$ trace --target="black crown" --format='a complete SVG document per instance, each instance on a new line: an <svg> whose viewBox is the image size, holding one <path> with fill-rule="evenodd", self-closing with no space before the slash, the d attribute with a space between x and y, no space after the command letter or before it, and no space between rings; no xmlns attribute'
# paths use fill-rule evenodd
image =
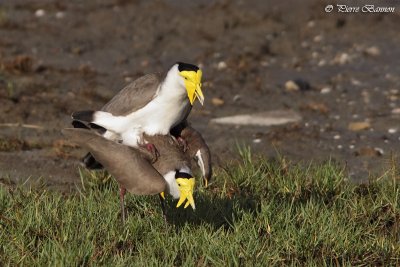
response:
<svg viewBox="0 0 400 267"><path fill-rule="evenodd" d="M182 71L194 71L196 72L200 69L196 66L191 64L181 62L177 62L178 66L178 70L181 72Z"/></svg>

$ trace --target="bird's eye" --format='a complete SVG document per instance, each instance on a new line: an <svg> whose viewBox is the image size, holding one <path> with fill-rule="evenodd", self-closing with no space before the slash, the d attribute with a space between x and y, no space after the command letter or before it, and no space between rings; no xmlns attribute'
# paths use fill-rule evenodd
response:
<svg viewBox="0 0 400 267"><path fill-rule="evenodd" d="M183 78L186 80L188 80L188 78L186 77Z"/></svg>

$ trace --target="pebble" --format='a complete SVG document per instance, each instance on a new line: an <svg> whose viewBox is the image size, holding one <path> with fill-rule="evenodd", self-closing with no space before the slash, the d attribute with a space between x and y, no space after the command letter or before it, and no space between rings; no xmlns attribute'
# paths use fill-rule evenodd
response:
<svg viewBox="0 0 400 267"><path fill-rule="evenodd" d="M45 14L46 13L45 10L41 9L39 9L35 11L35 16L38 17L43 17Z"/></svg>
<svg viewBox="0 0 400 267"><path fill-rule="evenodd" d="M318 35L314 37L313 40L314 42L318 43L322 41L323 40L323 36L322 35Z"/></svg>
<svg viewBox="0 0 400 267"><path fill-rule="evenodd" d="M354 131L359 131L368 129L372 126L371 125L369 122L351 122L353 123L349 123L348 128L349 130Z"/></svg>
<svg viewBox="0 0 400 267"><path fill-rule="evenodd" d="M338 55L334 58L333 62L338 64L343 65L350 62L351 60L350 56L348 56L350 55L346 53L342 53Z"/></svg>
<svg viewBox="0 0 400 267"><path fill-rule="evenodd" d="M400 114L400 108L394 108L393 110L392 108L392 112L391 110L392 114Z"/></svg>
<svg viewBox="0 0 400 267"><path fill-rule="evenodd" d="M380 49L379 48L375 46L372 46L364 50L364 52L366 55L375 57L380 55L381 53Z"/></svg>
<svg viewBox="0 0 400 267"><path fill-rule="evenodd" d="M253 139L253 143L261 143L262 140L259 138L255 138L257 139Z"/></svg>
<svg viewBox="0 0 400 267"><path fill-rule="evenodd" d="M382 148L376 147L374 149L376 152L378 156L379 154L379 156L384 154L384 150Z"/></svg>
<svg viewBox="0 0 400 267"><path fill-rule="evenodd" d="M286 91L300 91L298 90L304 91L312 89L308 81L304 80L299 78L300 79L290 80L285 83L285 87Z"/></svg>
<svg viewBox="0 0 400 267"><path fill-rule="evenodd" d="M124 79L126 83L127 82L128 83L133 81L133 78L128 76L129 77L125 77Z"/></svg>
<svg viewBox="0 0 400 267"><path fill-rule="evenodd" d="M393 134L397 132L397 129L393 128L389 128L391 129L388 129L388 133L391 134Z"/></svg>
<svg viewBox="0 0 400 267"><path fill-rule="evenodd" d="M351 81L352 85L357 86L361 86L362 84L359 80L352 78Z"/></svg>
<svg viewBox="0 0 400 267"><path fill-rule="evenodd" d="M224 100L220 98L214 97L211 99L211 101L213 105L218 107L224 105Z"/></svg>
<svg viewBox="0 0 400 267"><path fill-rule="evenodd" d="M301 47L304 48L308 48L309 47L309 43L305 41L304 40L301 44Z"/></svg>
<svg viewBox="0 0 400 267"><path fill-rule="evenodd" d="M233 97L232 101L233 99L233 102L239 102L237 101L241 100L242 96L238 94L237 94Z"/></svg>
<svg viewBox="0 0 400 267"><path fill-rule="evenodd" d="M333 138L334 140L338 140L342 138L341 137L340 135L334 135Z"/></svg>
<svg viewBox="0 0 400 267"><path fill-rule="evenodd" d="M355 147L354 145L349 145L349 149L353 150Z"/></svg>
<svg viewBox="0 0 400 267"><path fill-rule="evenodd" d="M299 91L300 89L299 87L294 81L290 80L285 83L285 87L286 91Z"/></svg>
<svg viewBox="0 0 400 267"><path fill-rule="evenodd" d="M55 14L55 15L57 19L63 19L65 17L65 13L61 11L60 11Z"/></svg>
<svg viewBox="0 0 400 267"><path fill-rule="evenodd" d="M217 65L217 69L219 70L223 70L227 68L227 66L226 62L222 61L220 61Z"/></svg>
<svg viewBox="0 0 400 267"><path fill-rule="evenodd" d="M322 93L320 94L326 94L330 93L332 89L329 87L325 87L323 88L322 88L320 92Z"/></svg>
<svg viewBox="0 0 400 267"><path fill-rule="evenodd" d="M366 156L371 157L380 155L378 151L374 148L367 146L366 147L362 147L356 151L355 150L355 155L358 156Z"/></svg>
<svg viewBox="0 0 400 267"><path fill-rule="evenodd" d="M315 27L316 24L315 21L310 21L307 23L307 27L311 28Z"/></svg>
<svg viewBox="0 0 400 267"><path fill-rule="evenodd" d="M337 147L338 149L342 149L344 147L342 145L338 145Z"/></svg>

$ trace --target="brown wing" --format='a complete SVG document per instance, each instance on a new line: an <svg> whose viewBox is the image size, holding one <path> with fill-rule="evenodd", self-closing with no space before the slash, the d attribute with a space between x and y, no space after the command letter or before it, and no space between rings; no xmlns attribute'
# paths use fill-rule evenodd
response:
<svg viewBox="0 0 400 267"><path fill-rule="evenodd" d="M158 160L153 163L153 165L163 176L168 172L186 167L191 168L190 159L187 154L183 153L182 147L178 143L175 138L170 135L157 135L151 136L144 134L143 138L148 142L154 144L157 149L159 156Z"/></svg>
<svg viewBox="0 0 400 267"><path fill-rule="evenodd" d="M101 110L108 112L116 116L122 116L133 112L145 106L149 102L153 99L160 84L162 80L162 74L149 74L139 78L128 85L124 88L107 103Z"/></svg>
<svg viewBox="0 0 400 267"><path fill-rule="evenodd" d="M183 138L187 145L187 149L186 153L192 158L196 160L197 164L201 170L204 178L208 181L211 179L212 173L211 154L207 144L199 132L197 131L188 124L187 121L185 121L175 127L171 130L171 134L175 136Z"/></svg>
<svg viewBox="0 0 400 267"><path fill-rule="evenodd" d="M86 129L68 128L61 131L65 136L72 141L89 150L96 160L100 162L114 177L122 187L126 188L131 193L139 195L153 195L162 192L166 190L166 183L164 179L143 155L136 149L108 140L92 131Z"/></svg>

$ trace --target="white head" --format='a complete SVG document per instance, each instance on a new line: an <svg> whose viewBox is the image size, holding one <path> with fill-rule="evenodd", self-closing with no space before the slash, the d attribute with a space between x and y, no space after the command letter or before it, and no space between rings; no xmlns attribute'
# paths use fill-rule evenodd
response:
<svg viewBox="0 0 400 267"><path fill-rule="evenodd" d="M187 96L192 106L197 97L202 106L204 101L204 96L201 89L201 84L202 72L197 66L186 63L178 62L174 64L168 72L166 79L167 86L174 90L178 90L181 88L186 91ZM173 86L168 86L171 84ZM178 86L175 85L178 84Z"/></svg>
<svg viewBox="0 0 400 267"><path fill-rule="evenodd" d="M185 208L190 204L194 210L195 209L195 205L193 197L193 193L195 181L194 177L193 177L189 168L181 168L180 170L176 170L170 171L164 175L164 179L166 180L168 193L174 198L179 200L176 207L182 206L180 205L186 200Z"/></svg>

